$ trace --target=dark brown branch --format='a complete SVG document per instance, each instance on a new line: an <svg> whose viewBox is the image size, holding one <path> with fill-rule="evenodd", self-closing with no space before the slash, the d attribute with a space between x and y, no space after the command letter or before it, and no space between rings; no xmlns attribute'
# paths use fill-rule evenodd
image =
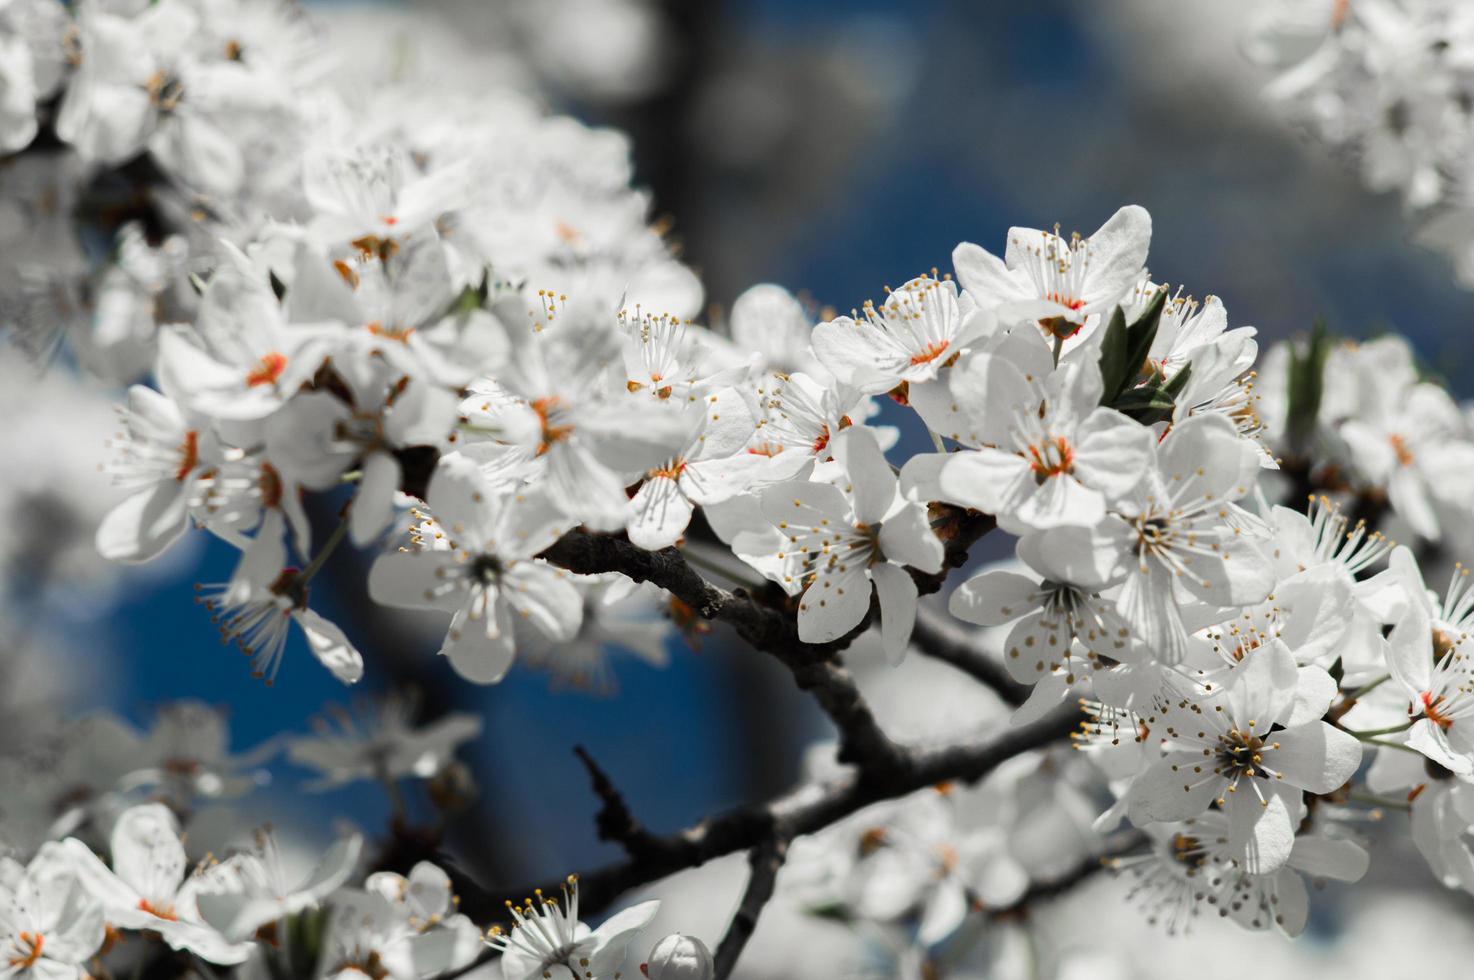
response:
<svg viewBox="0 0 1474 980"><path fill-rule="evenodd" d="M751 850L780 832L791 838L814 833L867 806L945 782L976 782L1004 761L1068 737L1078 719L1078 706L1068 703L1039 721L946 746L900 749L899 765L883 780L861 778L858 773L848 773L829 782L808 784L770 802L737 807L670 835L647 835L642 844L640 858L629 858L580 876L580 906L587 912L597 912L628 891L732 853ZM559 882L539 882L490 891L468 882L458 882L462 910L474 919L490 921L502 911L504 897L532 894L535 886L555 890Z"/></svg>
<svg viewBox="0 0 1474 980"><path fill-rule="evenodd" d="M964 631L945 617L925 606L920 606L912 636L912 644L916 649L930 657L944 662L967 674L995 692L1005 702L1014 706L1021 705L1028 697L1029 689L1013 680L1002 665L977 646Z"/></svg>
<svg viewBox="0 0 1474 980"><path fill-rule="evenodd" d="M750 875L743 897L715 954L715 980L725 980L731 973L748 941L755 930L761 912L773 895L778 874L786 858L789 841L781 832L765 840L749 853Z"/></svg>
<svg viewBox="0 0 1474 980"><path fill-rule="evenodd" d="M589 773L593 790L602 802L602 806L596 816L596 826L599 839L619 843L631 858L638 858L651 837L634 817L618 788L583 746L575 746L574 751Z"/></svg>
<svg viewBox="0 0 1474 980"><path fill-rule="evenodd" d="M931 527L944 544L943 568L938 573L923 573L914 569L910 570L920 595L930 595L939 591L951 571L966 564L972 545L996 528L996 520L992 516L942 503L933 503L928 506Z"/></svg>
<svg viewBox="0 0 1474 980"><path fill-rule="evenodd" d="M646 551L619 537L575 531L566 534L542 556L565 569L584 574L619 572L636 581L647 581L663 588L707 619L728 623L755 648L777 659L789 669L799 687L811 693L839 731L842 761L859 765L869 776L882 776L898 763L901 749L883 733L850 674L836 658L850 638L823 645L806 644L799 639L793 613L761 602L742 590L731 592L711 584L691 568L678 548Z"/></svg>

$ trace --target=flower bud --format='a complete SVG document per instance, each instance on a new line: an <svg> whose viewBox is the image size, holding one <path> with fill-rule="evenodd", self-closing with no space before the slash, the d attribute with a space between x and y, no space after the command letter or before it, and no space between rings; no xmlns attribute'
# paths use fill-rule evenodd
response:
<svg viewBox="0 0 1474 980"><path fill-rule="evenodd" d="M704 943L695 937L678 934L672 934L659 941L652 951L643 969L650 980L712 980L715 968L712 955Z"/></svg>

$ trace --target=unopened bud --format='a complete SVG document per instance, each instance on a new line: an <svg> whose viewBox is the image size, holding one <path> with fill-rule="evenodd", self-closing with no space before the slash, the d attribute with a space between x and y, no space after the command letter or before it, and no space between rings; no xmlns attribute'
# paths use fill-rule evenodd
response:
<svg viewBox="0 0 1474 980"><path fill-rule="evenodd" d="M715 968L712 955L704 943L695 937L673 933L659 941L651 952L648 961L642 968L650 980L712 980Z"/></svg>

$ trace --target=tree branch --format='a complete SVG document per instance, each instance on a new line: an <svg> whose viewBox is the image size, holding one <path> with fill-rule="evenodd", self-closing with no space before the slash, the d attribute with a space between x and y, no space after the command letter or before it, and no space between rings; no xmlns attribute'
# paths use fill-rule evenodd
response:
<svg viewBox="0 0 1474 980"><path fill-rule="evenodd" d="M786 858L789 840L780 833L766 839L749 853L750 875L743 897L715 954L715 980L727 980L755 929L762 910L773 895L777 876Z"/></svg>
<svg viewBox="0 0 1474 980"><path fill-rule="evenodd" d="M912 645L923 654L946 663L970 676L995 692L1006 703L1013 706L1022 705L1028 696L1029 689L1013 680L1004 667L977 646L965 632L943 616L925 606L920 606L912 636Z"/></svg>
<svg viewBox="0 0 1474 980"><path fill-rule="evenodd" d="M1040 902L1061 896L1099 872L1113 867L1114 860L1139 846L1146 838L1141 832L1132 830L1117 835L1099 852L1082 857L1074 866L1054 877L1032 883L1022 896L1007 905L983 910L992 921L1023 918Z"/></svg>
<svg viewBox="0 0 1474 980"><path fill-rule="evenodd" d="M619 790L583 746L575 746L574 751L590 775L592 789L604 804L596 816L596 826L599 839L619 843L632 859L637 859L646 847L650 837L633 815Z"/></svg>
<svg viewBox="0 0 1474 980"><path fill-rule="evenodd" d="M858 765L869 775L882 776L898 763L901 750L880 728L849 672L838 662L837 654L869 624L864 624L850 636L830 644L808 644L799 639L792 613L760 602L743 590L731 592L709 583L688 564L679 549L673 547L651 552L637 547L624 538L572 530L542 554L544 558L568 570L583 574L618 572L640 582L648 581L668 591L707 619L728 623L755 648L777 659L789 669L799 687L811 693L839 731L842 761Z"/></svg>
<svg viewBox="0 0 1474 980"><path fill-rule="evenodd" d="M788 838L812 834L872 804L949 781L976 782L1006 760L1068 737L1080 716L1077 705L1066 704L1033 724L1005 728L984 738L971 739L955 745L899 749L899 764L884 781L862 778L859 773L848 773L826 782L806 784L771 802L739 806L670 835L646 835L639 858L628 858L580 876L580 907L588 912L598 912L627 891L725 855L755 848L781 831ZM489 890L468 882L457 882L462 911L476 919L489 922L503 910L502 896L532 894L535 887L558 888L558 882L542 882Z"/></svg>

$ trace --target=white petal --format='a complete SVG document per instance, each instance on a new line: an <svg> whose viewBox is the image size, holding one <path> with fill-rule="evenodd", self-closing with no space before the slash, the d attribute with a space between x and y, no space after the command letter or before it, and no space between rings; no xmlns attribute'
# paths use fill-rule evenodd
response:
<svg viewBox="0 0 1474 980"><path fill-rule="evenodd" d="M303 631L310 649L316 658L339 680L348 684L355 683L363 677L363 663L361 655L340 628L311 609L299 609L294 612L294 618Z"/></svg>
<svg viewBox="0 0 1474 980"><path fill-rule="evenodd" d="M1282 774L1286 784L1321 794L1332 792L1340 787L1354 774L1360 763L1362 755L1362 744L1352 735L1319 721L1274 733L1266 739L1276 748L1265 754L1266 763Z"/></svg>
<svg viewBox="0 0 1474 980"><path fill-rule="evenodd" d="M1315 877L1351 882L1359 881L1369 868L1369 854L1363 847L1351 840L1330 838L1317 834L1303 834L1296 839L1289 861L1290 867Z"/></svg>
<svg viewBox="0 0 1474 980"><path fill-rule="evenodd" d="M982 626L1002 626L1038 608L1039 602L1034 598L1040 583L1015 573L999 570L991 570L982 573L965 582L955 590L949 601L949 611L959 619Z"/></svg>
<svg viewBox="0 0 1474 980"><path fill-rule="evenodd" d="M1226 780L1212 775L1212 763L1197 752L1172 752L1154 763L1135 779L1128 794L1128 811L1132 823L1140 827L1152 822L1181 820L1194 817L1206 811L1226 786Z"/></svg>
<svg viewBox="0 0 1474 980"><path fill-rule="evenodd" d="M825 643L838 639L860 624L869 608L871 595L870 579L865 570L856 563L846 566L845 571L821 569L815 580L805 591L800 601L797 621L800 639L806 643Z"/></svg>
<svg viewBox="0 0 1474 980"><path fill-rule="evenodd" d="M142 562L156 557L182 536L188 525L188 484L170 481L134 493L109 511L99 526L96 536L96 545L100 554L111 561Z"/></svg>
<svg viewBox="0 0 1474 980"><path fill-rule="evenodd" d="M401 468L396 459L387 453L377 452L368 455L364 462L358 490L349 513L351 539L356 546L363 547L378 537L392 520L394 496L401 479Z"/></svg>
<svg viewBox="0 0 1474 980"><path fill-rule="evenodd" d="M918 592L916 584L909 574L898 566L887 562L881 562L870 569L880 605L882 645L892 666L904 659L916 616Z"/></svg>
<svg viewBox="0 0 1474 980"><path fill-rule="evenodd" d="M1255 777L1241 777L1233 792L1224 794L1229 825L1229 845L1246 870L1253 874L1265 874L1277 870L1287 862L1294 842L1294 826L1289 808L1280 794L1265 786L1258 787L1265 797L1261 800L1251 782Z"/></svg>
<svg viewBox="0 0 1474 980"><path fill-rule="evenodd" d="M647 478L631 502L627 532L632 543L647 550L657 550L674 545L685 532L693 512L692 504L682 492L676 480L663 475Z"/></svg>
<svg viewBox="0 0 1474 980"><path fill-rule="evenodd" d="M863 426L850 426L833 439L833 453L845 468L849 477L855 519L870 526L881 522L894 504L898 490L897 478L882 454L873 432Z"/></svg>
<svg viewBox="0 0 1474 980"><path fill-rule="evenodd" d="M909 566L928 573L941 572L945 551L943 544L932 529L926 505L908 501L889 516L880 527L879 540L882 552L890 561Z"/></svg>

